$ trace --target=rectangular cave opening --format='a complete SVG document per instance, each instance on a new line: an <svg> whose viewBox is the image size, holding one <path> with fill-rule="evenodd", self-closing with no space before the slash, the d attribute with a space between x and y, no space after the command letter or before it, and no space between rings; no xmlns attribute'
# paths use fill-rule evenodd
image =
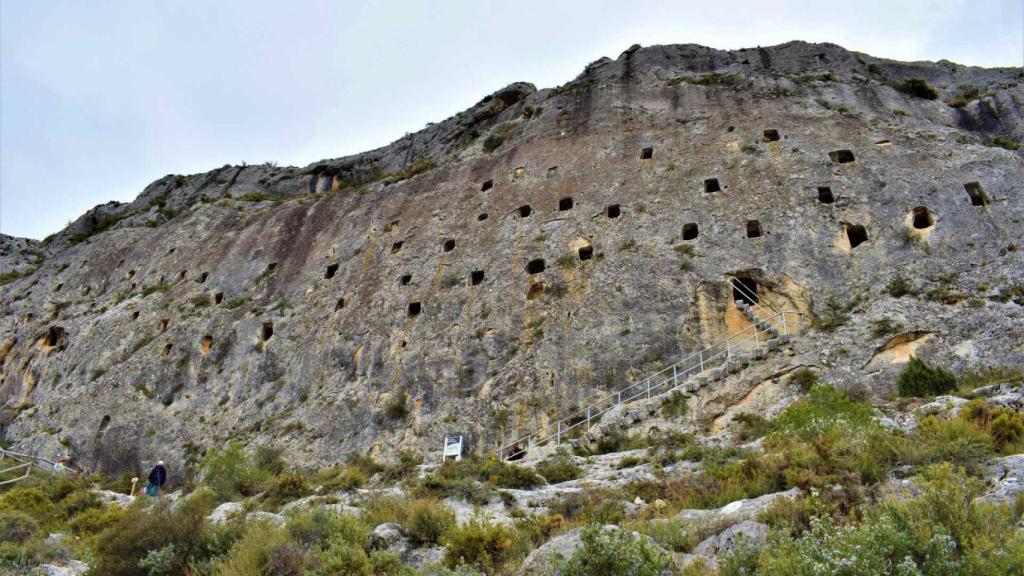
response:
<svg viewBox="0 0 1024 576"><path fill-rule="evenodd" d="M853 224L847 224L845 225L848 240L851 248L855 248L868 240L868 235L866 229L863 225Z"/></svg>
<svg viewBox="0 0 1024 576"><path fill-rule="evenodd" d="M559 211L567 211L573 209L574 204L572 197L566 197L559 200L558 207Z"/></svg>
<svg viewBox="0 0 1024 576"><path fill-rule="evenodd" d="M443 251L448 252L452 251L455 247L456 243L454 239L447 239L443 244Z"/></svg>
<svg viewBox="0 0 1024 576"><path fill-rule="evenodd" d="M412 275L410 274L405 274L400 277L399 280L400 285L404 286L408 285L411 281Z"/></svg>
<svg viewBox="0 0 1024 576"><path fill-rule="evenodd" d="M327 266L325 272L324 279L332 279L335 275L339 267L338 263L334 263Z"/></svg>
<svg viewBox="0 0 1024 576"><path fill-rule="evenodd" d="M988 206L989 200L987 195L979 182L975 182L964 183L964 187L973 206Z"/></svg>
<svg viewBox="0 0 1024 576"><path fill-rule="evenodd" d="M472 272L470 276L470 282L472 286L478 285L484 280L485 274L484 270L478 270Z"/></svg>
<svg viewBox="0 0 1024 576"><path fill-rule="evenodd" d="M223 292L218 292L214 294L214 299L213 297L214 303L215 305L220 304L221 304L223 300L224 294Z"/></svg>
<svg viewBox="0 0 1024 576"><path fill-rule="evenodd" d="M407 312L409 317L413 317L417 316L421 313L422 307L421 302L412 302L408 304Z"/></svg>
<svg viewBox="0 0 1024 576"><path fill-rule="evenodd" d="M746 238L753 238L762 237L763 232L762 228L758 220L748 220L745 227L746 233Z"/></svg>
<svg viewBox="0 0 1024 576"><path fill-rule="evenodd" d="M817 187L818 195L818 199L820 203L826 204L830 204L834 203L835 199L830 187Z"/></svg>
<svg viewBox="0 0 1024 576"><path fill-rule="evenodd" d="M772 142L780 140L780 135L777 129L768 129L763 131L763 138L764 142Z"/></svg>
<svg viewBox="0 0 1024 576"><path fill-rule="evenodd" d="M757 281L752 278L748 277L737 277L732 280L732 293L734 302L744 302L751 305L758 304L759 300Z"/></svg>
<svg viewBox="0 0 1024 576"><path fill-rule="evenodd" d="M699 233L698 224L696 223L688 223L683 225L682 232L682 240L693 240L697 238Z"/></svg>
<svg viewBox="0 0 1024 576"><path fill-rule="evenodd" d="M484 181L481 186L481 191L486 191L492 188L494 183L493 179L489 179L489 180Z"/></svg>
<svg viewBox="0 0 1024 576"><path fill-rule="evenodd" d="M546 265L544 259L535 259L530 261L527 265L526 270L528 274L535 274L545 271Z"/></svg>
<svg viewBox="0 0 1024 576"><path fill-rule="evenodd" d="M520 218L524 218L529 217L532 213L532 208L528 205L523 205L517 209L518 214Z"/></svg>
<svg viewBox="0 0 1024 576"><path fill-rule="evenodd" d="M648 160L653 158L653 147L646 147L642 149L640 157L641 160Z"/></svg>
<svg viewBox="0 0 1024 576"><path fill-rule="evenodd" d="M719 192L721 189L719 181L715 178L711 178L704 180L704 193L710 193Z"/></svg>
<svg viewBox="0 0 1024 576"><path fill-rule="evenodd" d="M915 229L926 229L934 225L934 219L927 207L923 206L918 206L913 209L912 216L912 224Z"/></svg>
<svg viewBox="0 0 1024 576"><path fill-rule="evenodd" d="M391 251L392 254L398 253L401 249L404 243L403 241L399 241L392 244Z"/></svg>
<svg viewBox="0 0 1024 576"><path fill-rule="evenodd" d="M621 213L621 209L619 204L613 204L606 207L606 214L607 218L614 219L620 217Z"/></svg>
<svg viewBox="0 0 1024 576"><path fill-rule="evenodd" d="M264 321L262 324L260 336L262 341L268 341L274 334L273 321Z"/></svg>
<svg viewBox="0 0 1024 576"><path fill-rule="evenodd" d="M594 253L593 246L583 246L578 249L578 256L580 261L588 260L592 258Z"/></svg>
<svg viewBox="0 0 1024 576"><path fill-rule="evenodd" d="M849 149L843 149L829 152L829 156L832 161L838 163L849 163L855 161L854 154Z"/></svg>
<svg viewBox="0 0 1024 576"><path fill-rule="evenodd" d="M334 309L336 311L338 311L344 308L346 304L346 301L344 297L342 297L337 300L336 305Z"/></svg>

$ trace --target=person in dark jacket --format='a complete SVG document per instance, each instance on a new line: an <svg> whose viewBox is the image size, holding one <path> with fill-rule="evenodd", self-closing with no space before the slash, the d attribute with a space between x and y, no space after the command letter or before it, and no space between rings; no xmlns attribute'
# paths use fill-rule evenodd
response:
<svg viewBox="0 0 1024 576"><path fill-rule="evenodd" d="M147 484L145 488L145 494L152 497L158 496L160 487L161 487L165 484L167 475L166 469L163 461L161 460L154 466L149 475L147 480Z"/></svg>

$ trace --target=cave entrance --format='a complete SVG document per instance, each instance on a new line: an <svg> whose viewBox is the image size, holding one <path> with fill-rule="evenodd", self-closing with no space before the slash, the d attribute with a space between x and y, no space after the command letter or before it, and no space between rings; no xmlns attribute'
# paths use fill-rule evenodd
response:
<svg viewBox="0 0 1024 576"><path fill-rule="evenodd" d="M403 241L394 242L391 248L391 253L394 254L400 251L402 247L404 242Z"/></svg>
<svg viewBox="0 0 1024 576"><path fill-rule="evenodd" d="M558 207L559 211L567 211L572 209L574 205L573 198L571 197L566 197L559 200Z"/></svg>
<svg viewBox="0 0 1024 576"><path fill-rule="evenodd" d="M534 300L539 298L543 295L546 286L544 282L538 282L531 285L527 297L528 300Z"/></svg>
<svg viewBox="0 0 1024 576"><path fill-rule="evenodd" d="M988 206L989 200L987 195L979 182L970 182L963 185L970 198L972 205L977 206Z"/></svg>
<svg viewBox="0 0 1024 576"><path fill-rule="evenodd" d="M455 247L456 243L454 239L447 239L443 244L443 251L448 252L452 251Z"/></svg>
<svg viewBox="0 0 1024 576"><path fill-rule="evenodd" d="M218 292L214 294L214 304L221 304L223 300L224 294L223 292Z"/></svg>
<svg viewBox="0 0 1024 576"><path fill-rule="evenodd" d="M532 213L532 208L528 205L523 205L517 209L518 214L520 218L524 218L529 217Z"/></svg>
<svg viewBox="0 0 1024 576"><path fill-rule="evenodd" d="M719 182L716 178L711 178L704 180L704 193L712 193L720 191L721 189Z"/></svg>
<svg viewBox="0 0 1024 576"><path fill-rule="evenodd" d="M336 305L334 311L338 311L344 308L346 303L345 299L346 298L342 297L337 300Z"/></svg>
<svg viewBox="0 0 1024 576"><path fill-rule="evenodd" d="M267 341L273 336L274 332L273 321L263 321L260 336L262 341Z"/></svg>
<svg viewBox="0 0 1024 576"><path fill-rule="evenodd" d="M834 203L834 196L830 188L831 187L818 187L818 199L820 203L826 204L830 204Z"/></svg>
<svg viewBox="0 0 1024 576"><path fill-rule="evenodd" d="M421 302L411 302L408 306L407 312L409 317L413 317L417 316L421 313L422 307Z"/></svg>
<svg viewBox="0 0 1024 576"><path fill-rule="evenodd" d="M493 179L489 179L489 180L484 181L481 186L481 191L486 191L492 188L494 183Z"/></svg>
<svg viewBox="0 0 1024 576"><path fill-rule="evenodd" d="M606 214L607 218L614 219L620 217L621 213L621 209L619 204L609 205L606 209Z"/></svg>
<svg viewBox="0 0 1024 576"><path fill-rule="evenodd" d="M63 345L66 341L66 332L64 328L59 326L52 326L48 329L45 341L47 346L52 348Z"/></svg>
<svg viewBox="0 0 1024 576"><path fill-rule="evenodd" d="M330 279L334 277L339 267L340 266L336 263L327 266L325 272L324 279Z"/></svg>
<svg viewBox="0 0 1024 576"><path fill-rule="evenodd" d="M581 261L590 260L593 256L593 247L589 245L587 246L583 246L578 249L578 256Z"/></svg>
<svg viewBox="0 0 1024 576"><path fill-rule="evenodd" d="M404 286L408 285L411 281L412 275L410 274L406 274L401 276L400 275L399 281L400 285Z"/></svg>
<svg viewBox="0 0 1024 576"><path fill-rule="evenodd" d="M169 320L168 318L164 318L159 321L159 328L161 332L163 332L167 330L169 324Z"/></svg>
<svg viewBox="0 0 1024 576"><path fill-rule="evenodd" d="M640 157L641 160L648 160L653 158L653 147L646 147L642 149Z"/></svg>
<svg viewBox="0 0 1024 576"><path fill-rule="evenodd" d="M846 224L845 229L846 227L847 238L852 249L869 240L866 229L863 225L853 224Z"/></svg>
<svg viewBox="0 0 1024 576"><path fill-rule="evenodd" d="M544 271L546 266L544 259L534 259L527 264L526 270L528 274L535 274L540 273Z"/></svg>
<svg viewBox="0 0 1024 576"><path fill-rule="evenodd" d="M912 224L915 229L927 229L934 225L934 219L927 207L923 206L918 206L913 209L912 214Z"/></svg>
<svg viewBox="0 0 1024 576"><path fill-rule="evenodd" d="M843 149L829 152L829 156L832 161L838 163L848 163L856 161L854 155L849 149Z"/></svg>
<svg viewBox="0 0 1024 576"><path fill-rule="evenodd" d="M753 238L762 237L763 232L762 228L758 220L748 220L745 227L746 233L746 238Z"/></svg>
<svg viewBox="0 0 1024 576"><path fill-rule="evenodd" d="M747 277L737 277L732 280L732 293L734 302L744 302L751 305L758 304L759 300L758 289L758 284L753 278Z"/></svg>
<svg viewBox="0 0 1024 576"><path fill-rule="evenodd" d="M478 215L478 221L483 221L487 220L488 216L488 214L486 213L482 213Z"/></svg>
<svg viewBox="0 0 1024 576"><path fill-rule="evenodd" d="M699 231L697 223L688 223L683 225L682 232L682 240L693 240L698 237Z"/></svg>
<svg viewBox="0 0 1024 576"><path fill-rule="evenodd" d="M763 142L772 142L780 140L780 135L777 129L768 129L763 131Z"/></svg>
<svg viewBox="0 0 1024 576"><path fill-rule="evenodd" d="M485 274L483 270L472 271L470 278L471 285L475 286L480 284L484 280Z"/></svg>
<svg viewBox="0 0 1024 576"><path fill-rule="evenodd" d="M202 272L198 278L196 279L197 283L205 283L205 282L208 278L208 272Z"/></svg>
<svg viewBox="0 0 1024 576"><path fill-rule="evenodd" d="M212 350L213 342L213 337L207 334L202 337L200 344L200 351L202 355L206 355Z"/></svg>

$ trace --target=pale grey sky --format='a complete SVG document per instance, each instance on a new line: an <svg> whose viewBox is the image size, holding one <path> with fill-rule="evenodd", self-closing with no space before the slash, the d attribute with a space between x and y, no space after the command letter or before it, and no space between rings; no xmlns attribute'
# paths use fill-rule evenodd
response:
<svg viewBox="0 0 1024 576"><path fill-rule="evenodd" d="M94 205L111 200L131 201L148 183L166 174L202 172L231 162L300 164L372 149L468 107L498 88L521 79L545 88L566 82L602 55L614 58L631 44L697 43L725 49L778 44L789 40L828 41L877 56L905 60L949 60L968 65L1021 66L1024 49L1024 0L734 1L536 1L496 2L457 0L424 2L299 0L278 3L260 0L136 0L83 2L70 0L0 0L0 233L39 238L56 231Z"/></svg>

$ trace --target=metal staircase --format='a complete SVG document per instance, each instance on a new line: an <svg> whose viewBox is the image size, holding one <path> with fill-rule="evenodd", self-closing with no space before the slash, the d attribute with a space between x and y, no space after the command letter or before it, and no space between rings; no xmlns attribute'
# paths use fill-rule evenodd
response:
<svg viewBox="0 0 1024 576"><path fill-rule="evenodd" d="M518 460L534 448L554 442L558 446L565 439L584 430L589 431L609 410L634 400L665 393L682 388L689 392L738 372L752 362L765 359L771 353L790 343L803 327L803 313L795 311L780 311L760 299L755 293L738 281L732 279L731 286L741 298L736 298L736 306L752 324L631 385L607 395L561 419L499 448L496 453L499 460Z"/></svg>

